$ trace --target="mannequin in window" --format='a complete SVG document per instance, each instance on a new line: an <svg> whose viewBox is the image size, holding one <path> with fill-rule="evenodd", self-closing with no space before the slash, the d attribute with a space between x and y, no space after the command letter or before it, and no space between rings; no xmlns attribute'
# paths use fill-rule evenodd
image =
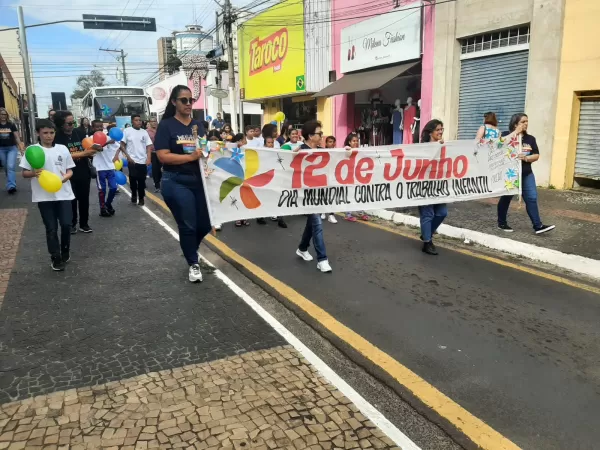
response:
<svg viewBox="0 0 600 450"><path fill-rule="evenodd" d="M412 97L408 97L407 101L407 105L404 109L403 137L403 144L412 144L413 142L412 126L416 115L416 107L412 104L413 100Z"/></svg>
<svg viewBox="0 0 600 450"><path fill-rule="evenodd" d="M401 107L401 103L400 99L395 99L395 108L392 113L392 117L391 121L393 132L393 144L397 145L402 143L403 137L403 122L404 112Z"/></svg>
<svg viewBox="0 0 600 450"><path fill-rule="evenodd" d="M412 126L413 140L414 143L419 143L420 141L419 132L420 134L420 123L421 105L421 101L420 98L417 102L416 117L415 115L414 121Z"/></svg>

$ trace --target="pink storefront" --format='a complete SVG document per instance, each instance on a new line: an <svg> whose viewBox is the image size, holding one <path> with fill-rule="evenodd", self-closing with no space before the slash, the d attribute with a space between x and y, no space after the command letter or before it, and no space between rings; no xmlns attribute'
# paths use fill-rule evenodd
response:
<svg viewBox="0 0 600 450"><path fill-rule="evenodd" d="M332 64L335 74L335 81L316 95L320 97L330 97L335 135L340 146L349 132L358 132L361 139L361 145L381 145L418 142L419 130L431 117L433 73L434 6L423 6L421 1L393 1L383 7L363 0L333 0L331 17L333 39Z"/></svg>

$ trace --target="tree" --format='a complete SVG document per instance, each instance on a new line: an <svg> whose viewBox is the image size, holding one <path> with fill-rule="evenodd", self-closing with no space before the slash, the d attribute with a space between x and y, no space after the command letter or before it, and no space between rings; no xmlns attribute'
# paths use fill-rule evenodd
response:
<svg viewBox="0 0 600 450"><path fill-rule="evenodd" d="M181 60L178 58L177 53L175 48L173 48L173 53L169 57L165 64L165 68L166 72L170 75L176 72L178 72L182 64Z"/></svg>
<svg viewBox="0 0 600 450"><path fill-rule="evenodd" d="M89 75L83 75L78 77L76 83L77 87L75 88L71 96L72 99L76 99L83 98L91 88L105 86L105 79L103 75L100 71L96 70L92 70Z"/></svg>

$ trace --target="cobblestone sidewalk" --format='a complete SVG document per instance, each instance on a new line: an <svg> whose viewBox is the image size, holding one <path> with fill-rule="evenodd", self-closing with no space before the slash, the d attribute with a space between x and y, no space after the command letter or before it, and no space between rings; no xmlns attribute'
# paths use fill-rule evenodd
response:
<svg viewBox="0 0 600 450"><path fill-rule="evenodd" d="M356 406L331 385L292 348L288 346L252 352L211 362L151 373L116 382L42 395L0 406L0 449L135 449L158 448L223 449L292 449L297 450L395 448L393 442L359 412Z"/></svg>

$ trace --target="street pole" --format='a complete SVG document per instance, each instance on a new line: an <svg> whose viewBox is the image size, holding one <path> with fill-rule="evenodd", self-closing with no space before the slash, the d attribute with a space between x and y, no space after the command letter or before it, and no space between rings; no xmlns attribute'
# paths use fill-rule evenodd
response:
<svg viewBox="0 0 600 450"><path fill-rule="evenodd" d="M220 59L216 58L216 88L220 90L221 88L221 76L220 63ZM217 45L216 48L219 48L220 43L219 32L219 14L217 10L216 15L216 23L215 21L217 27L216 32L216 41ZM224 115L222 102L222 98L218 97L217 100L217 112L221 113L224 119Z"/></svg>
<svg viewBox="0 0 600 450"><path fill-rule="evenodd" d="M19 40L20 50L23 61L25 86L26 90L29 114L28 122L28 126L30 137L30 141L32 144L36 143L35 122L35 107L31 82L30 64L29 59L26 33L24 21L23 9L22 6L18 6L19 35L20 39Z"/></svg>
<svg viewBox="0 0 600 450"><path fill-rule="evenodd" d="M224 23L228 49L228 64L229 86L228 84L230 106L231 126L234 131L241 132L238 128L235 87L234 57L232 28L233 18L231 0L225 0L225 8L223 21Z"/></svg>
<svg viewBox="0 0 600 450"><path fill-rule="evenodd" d="M121 60L122 65L123 79L124 86L128 86L127 85L128 80L126 71L125 58L127 55L125 54L123 49L118 50L116 49L106 49L100 48L99 51L102 51L114 53L120 53L121 56L116 58Z"/></svg>

